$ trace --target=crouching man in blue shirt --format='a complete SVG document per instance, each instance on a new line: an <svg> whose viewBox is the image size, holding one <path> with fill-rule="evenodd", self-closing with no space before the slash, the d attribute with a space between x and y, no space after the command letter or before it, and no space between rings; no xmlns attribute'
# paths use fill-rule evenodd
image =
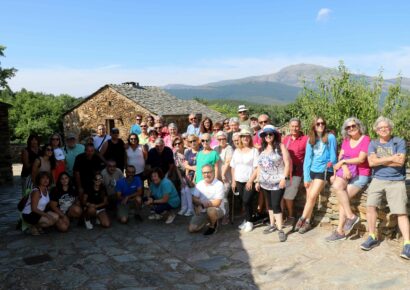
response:
<svg viewBox="0 0 410 290"><path fill-rule="evenodd" d="M139 177L135 175L136 171L134 166L128 165L125 172L127 177L121 179L117 181L116 186L116 193L118 205L117 208L117 217L120 222L124 224L128 222L130 205L135 204L137 209L141 208L142 199L141 199L143 191L142 188L142 183ZM134 216L141 221L141 218L138 213Z"/></svg>

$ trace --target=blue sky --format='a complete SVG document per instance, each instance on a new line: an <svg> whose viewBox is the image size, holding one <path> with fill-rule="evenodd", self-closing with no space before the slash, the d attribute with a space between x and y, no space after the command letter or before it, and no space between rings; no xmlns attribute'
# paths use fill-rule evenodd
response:
<svg viewBox="0 0 410 290"><path fill-rule="evenodd" d="M138 1L123 0L77 1L31 1L1 0L0 44L7 46L6 57L0 60L3 67L14 66L20 71L9 83L16 90L21 88L52 93L69 93L76 96L88 95L106 83L117 83L127 81L137 81L144 85L163 85L172 83L197 84L276 72L287 65L302 63L310 63L336 67L341 59L354 72L376 75L381 67L385 77L393 77L400 73L410 77L410 34L407 30L410 26L410 1L404 1L245 1L241 0L229 1L169 1L164 0Z"/></svg>

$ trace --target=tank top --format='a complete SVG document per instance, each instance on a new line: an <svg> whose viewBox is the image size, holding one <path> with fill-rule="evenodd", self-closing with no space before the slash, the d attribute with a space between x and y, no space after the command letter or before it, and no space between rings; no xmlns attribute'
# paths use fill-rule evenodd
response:
<svg viewBox="0 0 410 290"><path fill-rule="evenodd" d="M134 150L130 145L129 147L126 151L127 155L127 161L128 165L132 165L134 166L136 170L136 174L139 174L143 172L144 171L145 163L145 162L141 145L137 145L139 146Z"/></svg>
<svg viewBox="0 0 410 290"><path fill-rule="evenodd" d="M259 183L262 188L268 190L275 190L279 189L279 183L281 179L284 179L284 169L285 167L282 155L281 155L276 151L278 150L274 150L270 152L263 151L260 155L258 161L258 165L260 168Z"/></svg>
<svg viewBox="0 0 410 290"><path fill-rule="evenodd" d="M44 211L47 205L50 201L48 191L47 189L44 193L40 191L40 198L37 207L38 210ZM24 208L22 212L24 214L29 214L32 212L31 207L31 195L34 190L41 190L38 188L34 188L30 194L30 195Z"/></svg>

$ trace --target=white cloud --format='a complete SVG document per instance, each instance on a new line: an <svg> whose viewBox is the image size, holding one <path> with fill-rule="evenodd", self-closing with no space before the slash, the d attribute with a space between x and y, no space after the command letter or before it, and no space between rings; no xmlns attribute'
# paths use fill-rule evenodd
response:
<svg viewBox="0 0 410 290"><path fill-rule="evenodd" d="M328 21L332 12L332 10L328 8L321 8L318 13L316 19L317 22L324 22Z"/></svg>
<svg viewBox="0 0 410 290"><path fill-rule="evenodd" d="M132 81L138 82L142 85L163 85L175 83L191 85L196 85L219 81L273 73L289 65L303 63L315 64L330 67L337 67L340 60L343 60L347 67L354 73L361 73L369 75L377 75L380 69L383 68L383 77L388 78L396 77L398 73L410 77L410 47L403 47L394 51L366 54L344 55L293 55L285 54L272 56L248 58L204 59L185 66L156 66L134 69L108 64L104 67L84 69L58 67L40 68L20 68L15 77L8 82L13 90L19 90L23 88L30 90L56 94L67 93L77 97L89 95L105 84Z"/></svg>

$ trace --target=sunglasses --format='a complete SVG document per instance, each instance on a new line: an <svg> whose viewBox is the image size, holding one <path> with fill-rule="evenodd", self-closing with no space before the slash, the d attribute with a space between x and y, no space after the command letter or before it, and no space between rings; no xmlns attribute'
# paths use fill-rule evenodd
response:
<svg viewBox="0 0 410 290"><path fill-rule="evenodd" d="M229 122L225 122L222 124L226 125L229 125Z"/></svg>
<svg viewBox="0 0 410 290"><path fill-rule="evenodd" d="M257 122L260 124L265 124L269 122L266 120L262 121Z"/></svg>
<svg viewBox="0 0 410 290"><path fill-rule="evenodd" d="M317 127L321 126L325 126L325 123L323 122L317 122L316 125Z"/></svg>
<svg viewBox="0 0 410 290"><path fill-rule="evenodd" d="M130 140L137 140L137 138L130 138Z"/></svg>
<svg viewBox="0 0 410 290"><path fill-rule="evenodd" d="M210 142L210 140L208 139L202 139L201 142L203 143Z"/></svg>
<svg viewBox="0 0 410 290"><path fill-rule="evenodd" d="M143 120L140 118L136 118L137 121Z"/></svg>
<svg viewBox="0 0 410 290"><path fill-rule="evenodd" d="M351 124L353 125L347 126L346 125L345 130L348 131L352 129L356 129L357 127L357 125L355 124Z"/></svg>
<svg viewBox="0 0 410 290"><path fill-rule="evenodd" d="M213 128L213 131L220 131L222 129L218 128Z"/></svg>
<svg viewBox="0 0 410 290"><path fill-rule="evenodd" d="M163 128L161 127L154 127L156 130L159 129Z"/></svg>
<svg viewBox="0 0 410 290"><path fill-rule="evenodd" d="M191 120L196 120L198 118L191 118L188 120L193 121Z"/></svg>
<svg viewBox="0 0 410 290"><path fill-rule="evenodd" d="M272 133L266 133L265 137L271 137L275 135Z"/></svg>
<svg viewBox="0 0 410 290"><path fill-rule="evenodd" d="M189 143L195 143L197 141L195 140L188 140Z"/></svg>
<svg viewBox="0 0 410 290"><path fill-rule="evenodd" d="M182 144L181 142L177 142L174 144L174 146L178 146Z"/></svg>
<svg viewBox="0 0 410 290"><path fill-rule="evenodd" d="M216 140L220 141L224 141L225 140L226 141L228 139L224 138L219 138Z"/></svg>

